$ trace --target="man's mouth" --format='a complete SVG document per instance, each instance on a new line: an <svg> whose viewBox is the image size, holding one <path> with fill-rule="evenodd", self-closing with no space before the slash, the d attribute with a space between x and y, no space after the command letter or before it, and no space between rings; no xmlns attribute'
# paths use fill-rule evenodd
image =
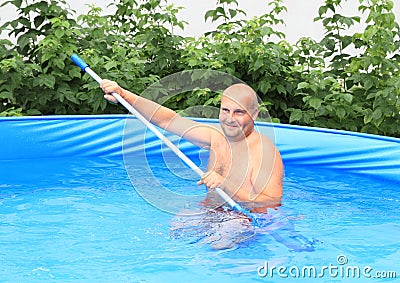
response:
<svg viewBox="0 0 400 283"><path fill-rule="evenodd" d="M235 128L239 126L236 124L225 124L226 127Z"/></svg>

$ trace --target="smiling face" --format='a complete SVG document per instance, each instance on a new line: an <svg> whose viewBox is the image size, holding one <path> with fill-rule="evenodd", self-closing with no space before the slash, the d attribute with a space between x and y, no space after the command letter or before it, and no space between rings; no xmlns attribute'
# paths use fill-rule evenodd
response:
<svg viewBox="0 0 400 283"><path fill-rule="evenodd" d="M222 95L219 117L221 127L226 137L231 141L236 141L246 138L254 129L254 121L257 117L258 113L257 104L257 97L254 91L248 86L244 84L236 84L226 89Z"/></svg>

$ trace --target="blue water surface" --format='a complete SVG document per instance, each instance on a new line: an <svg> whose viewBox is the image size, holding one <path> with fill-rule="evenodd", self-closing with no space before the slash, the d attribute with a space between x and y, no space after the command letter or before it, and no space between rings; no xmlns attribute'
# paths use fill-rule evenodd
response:
<svg viewBox="0 0 400 283"><path fill-rule="evenodd" d="M314 266L318 272L325 266L337 266L339 271L347 266L372 267L370 275L376 277L376 271L397 271L397 281L400 276L400 218L399 214L400 200L399 184L386 182L340 171L324 170L312 167L297 168L286 165L285 194L282 207L268 211L266 223L263 228L255 228L239 215L228 211L215 212L212 216L181 217L160 210L143 199L132 185L122 159L88 158L56 158L51 159L1 161L0 169L0 282L294 282L367 282L365 278L349 278L340 274L325 274L319 278L313 275L296 278L296 267ZM161 158L152 160L152 172L161 178L164 186L169 186L173 190L195 194L204 192L204 188L198 187L191 178L171 175L166 176L168 170ZM222 237L221 233L227 238L231 234L232 248L216 249L212 245ZM368 278L371 282L396 282L395 278L384 279ZM279 275L277 269L270 271L270 267L285 267L286 271ZM141 180L140 167L142 161L138 160L137 179ZM171 159L169 164L182 166L182 172L188 169ZM153 186L145 181L142 185Z"/></svg>

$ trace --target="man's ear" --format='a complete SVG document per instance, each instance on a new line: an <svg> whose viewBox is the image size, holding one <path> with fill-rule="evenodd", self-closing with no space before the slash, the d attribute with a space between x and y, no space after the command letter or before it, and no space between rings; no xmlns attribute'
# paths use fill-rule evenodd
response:
<svg viewBox="0 0 400 283"><path fill-rule="evenodd" d="M253 121L256 121L257 117L258 119L259 110L257 109L256 108L252 116Z"/></svg>

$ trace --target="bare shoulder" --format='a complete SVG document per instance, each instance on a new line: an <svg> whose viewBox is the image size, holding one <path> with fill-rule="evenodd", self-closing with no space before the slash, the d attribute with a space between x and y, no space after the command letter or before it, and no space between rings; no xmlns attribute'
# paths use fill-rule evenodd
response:
<svg viewBox="0 0 400 283"><path fill-rule="evenodd" d="M257 132L255 132L256 134L254 140L254 144L255 142L257 149L266 153L270 152L274 152L277 149L275 145L271 139L265 135L261 133Z"/></svg>
<svg viewBox="0 0 400 283"><path fill-rule="evenodd" d="M211 124L197 122L192 120L188 120L186 125L182 128L185 128L181 135L182 137L199 146L200 147L205 148L210 147L213 141L220 135L219 127Z"/></svg>

